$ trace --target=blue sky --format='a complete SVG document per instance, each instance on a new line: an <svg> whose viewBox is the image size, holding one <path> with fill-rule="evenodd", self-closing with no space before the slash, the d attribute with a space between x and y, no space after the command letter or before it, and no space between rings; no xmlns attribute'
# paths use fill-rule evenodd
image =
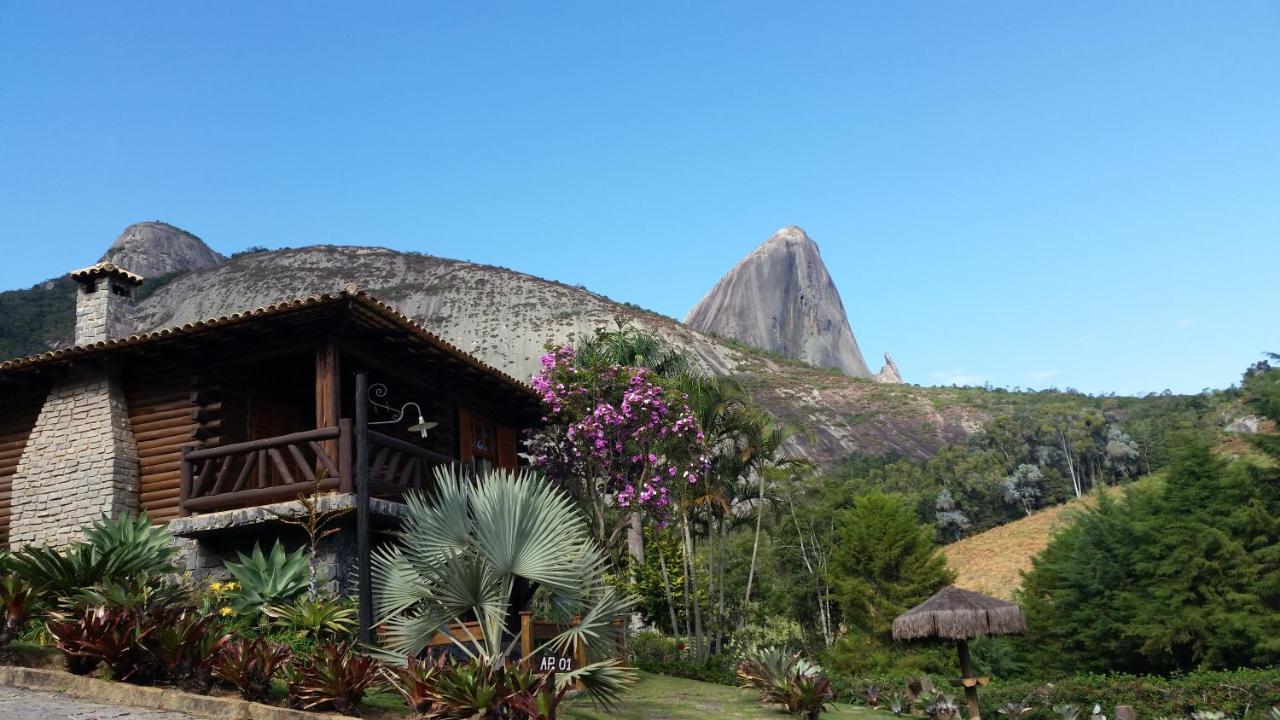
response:
<svg viewBox="0 0 1280 720"><path fill-rule="evenodd" d="M1074 387L1091 392L1191 391L1229 385L1264 351L1280 349L1280 2L1159 2L515 3L50 3L0 1L0 288L23 287L94 260L129 222L159 218L193 231L219 250L320 243L382 245L501 265L575 284L680 318L736 261L780 226L801 224L819 244L870 365L889 349L910 382Z"/></svg>

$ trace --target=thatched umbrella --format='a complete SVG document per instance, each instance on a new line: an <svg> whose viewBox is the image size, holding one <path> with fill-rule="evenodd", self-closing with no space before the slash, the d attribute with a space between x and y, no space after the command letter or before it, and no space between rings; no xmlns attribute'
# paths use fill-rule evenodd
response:
<svg viewBox="0 0 1280 720"><path fill-rule="evenodd" d="M948 585L924 602L899 616L893 621L892 632L894 640L937 638L955 641L958 649L962 678L970 719L979 719L977 684L968 647L968 640L975 637L1024 633L1027 628L1025 619L1019 606L1013 603Z"/></svg>

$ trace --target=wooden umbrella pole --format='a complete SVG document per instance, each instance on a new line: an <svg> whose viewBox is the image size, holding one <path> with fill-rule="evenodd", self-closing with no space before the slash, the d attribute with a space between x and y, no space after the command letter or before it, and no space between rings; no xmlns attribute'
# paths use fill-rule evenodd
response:
<svg viewBox="0 0 1280 720"><path fill-rule="evenodd" d="M977 681L970 654L967 639L958 639L957 643L962 679L968 712L968 719L973 720L980 720L980 714L977 689Z"/></svg>

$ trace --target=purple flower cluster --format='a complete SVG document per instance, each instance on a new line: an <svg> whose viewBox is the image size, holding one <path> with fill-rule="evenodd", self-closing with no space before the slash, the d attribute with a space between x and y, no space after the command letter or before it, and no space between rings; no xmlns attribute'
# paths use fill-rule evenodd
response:
<svg viewBox="0 0 1280 720"><path fill-rule="evenodd" d="M578 367L572 346L562 346L542 357L542 370L531 382L543 400L551 443L539 443L532 462L554 479L567 480L566 473L598 484L622 506L639 506L659 515L669 505L674 486L695 483L710 462L703 433L681 393L664 388L648 369L613 365L590 369Z"/></svg>

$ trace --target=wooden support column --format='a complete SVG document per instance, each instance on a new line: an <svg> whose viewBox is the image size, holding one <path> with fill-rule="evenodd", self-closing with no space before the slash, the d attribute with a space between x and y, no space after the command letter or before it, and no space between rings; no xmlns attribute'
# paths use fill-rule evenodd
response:
<svg viewBox="0 0 1280 720"><path fill-rule="evenodd" d="M977 688L978 680L975 675L968 644L966 639L958 639L957 644L961 672L969 720L980 720L980 714Z"/></svg>
<svg viewBox="0 0 1280 720"><path fill-rule="evenodd" d="M532 670L532 660L531 656L534 648L533 625L533 615L532 611L525 610L520 612L520 642L521 666L527 671Z"/></svg>
<svg viewBox="0 0 1280 720"><path fill-rule="evenodd" d="M354 471L357 500L357 514L358 598L358 628L360 641L370 645L373 640L373 606L370 559L371 555L369 492L368 388L369 384L368 372L358 372L355 381L355 467Z"/></svg>
<svg viewBox="0 0 1280 720"><path fill-rule="evenodd" d="M337 341L332 338L327 338L316 348L315 359L315 428L337 427L339 423L340 405L340 386L339 350ZM336 458L338 454L338 442L334 440L326 440L321 444L329 458ZM317 462L316 473L321 471L321 465Z"/></svg>

